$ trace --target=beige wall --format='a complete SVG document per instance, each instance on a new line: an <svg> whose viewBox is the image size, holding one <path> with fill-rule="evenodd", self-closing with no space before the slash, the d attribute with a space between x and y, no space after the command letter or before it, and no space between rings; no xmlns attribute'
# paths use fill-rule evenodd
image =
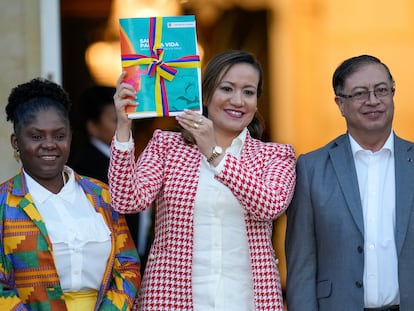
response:
<svg viewBox="0 0 414 311"><path fill-rule="evenodd" d="M410 0L398 0L391 2L384 0L349 0L345 1L329 0L281 0L271 2L274 6L273 21L270 32L272 36L271 52L274 56L272 60L272 87L274 129L273 138L280 141L292 143L298 154L308 151L324 144L345 129L344 122L334 102L331 84L332 73L342 60L351 56L362 54L371 54L380 58L390 67L396 81L395 112L395 129L399 135L414 140L414 122L412 122L414 109L411 92L414 69L414 2Z"/></svg>
<svg viewBox="0 0 414 311"><path fill-rule="evenodd" d="M391 2L387 0L283 0L269 1L273 6L273 16L269 31L272 35L271 49L272 95L273 101L272 106L273 140L292 144L298 155L321 146L345 131L345 123L334 102L331 81L333 72L340 62L349 57L361 54L371 54L378 57L389 66L396 82L395 108L394 128L397 134L410 140L414 140L414 105L413 101L414 53L414 2L410 0L398 0ZM285 218L283 217L276 223L275 244L278 255L281 260L279 265L283 283L285 282L284 240Z"/></svg>
<svg viewBox="0 0 414 311"><path fill-rule="evenodd" d="M0 1L0 71L1 75L0 86L0 154L1 159L0 164L0 182L11 176L18 170L19 166L13 157L12 149L10 145L10 135L12 128L10 122L6 122L6 117L4 111L8 96L12 87L31 78L40 74L40 64L39 0L15 0L11 1Z"/></svg>

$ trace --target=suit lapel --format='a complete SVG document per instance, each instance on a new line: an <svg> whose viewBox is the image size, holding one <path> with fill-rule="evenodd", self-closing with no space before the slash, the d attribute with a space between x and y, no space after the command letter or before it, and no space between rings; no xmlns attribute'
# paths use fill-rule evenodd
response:
<svg viewBox="0 0 414 311"><path fill-rule="evenodd" d="M343 135L335 141L333 146L329 151L330 157L339 183L345 198L346 202L356 224L363 236L364 230L362 208L355 166L350 145L349 140L347 135Z"/></svg>
<svg viewBox="0 0 414 311"><path fill-rule="evenodd" d="M398 255L400 253L408 228L409 221L413 203L414 187L414 151L413 144L396 137L395 138L395 143L394 147L395 151L395 171L396 193L396 225L395 236Z"/></svg>
<svg viewBox="0 0 414 311"><path fill-rule="evenodd" d="M395 170L396 192L396 244L398 253L400 253L407 231L414 198L414 145L395 136ZM346 134L336 140L333 147L329 151L333 166L347 203L356 224L363 235L364 231L362 209L356 172L349 141Z"/></svg>

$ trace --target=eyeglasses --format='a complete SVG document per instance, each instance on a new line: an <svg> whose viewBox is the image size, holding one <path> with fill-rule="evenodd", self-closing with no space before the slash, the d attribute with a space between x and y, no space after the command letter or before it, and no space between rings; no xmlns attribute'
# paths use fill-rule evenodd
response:
<svg viewBox="0 0 414 311"><path fill-rule="evenodd" d="M338 94L339 97L342 97L348 99L353 99L359 101L365 101L369 99L370 95L370 93L374 93L374 94L377 99L382 98L394 93L395 89L394 88L384 87L378 87L373 90L374 91L367 90L363 90L357 91L352 94Z"/></svg>

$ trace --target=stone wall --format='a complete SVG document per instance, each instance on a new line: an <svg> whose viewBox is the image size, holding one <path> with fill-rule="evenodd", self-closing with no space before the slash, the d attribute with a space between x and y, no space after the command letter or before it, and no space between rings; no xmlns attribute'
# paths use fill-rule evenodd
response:
<svg viewBox="0 0 414 311"><path fill-rule="evenodd" d="M11 176L19 169L20 165L15 161L10 143L10 136L12 129L10 122L6 122L5 107L11 88L18 84L40 75L40 15L39 6L40 0L15 0L11 1L0 1L0 71L1 75L0 82L0 170L0 182Z"/></svg>

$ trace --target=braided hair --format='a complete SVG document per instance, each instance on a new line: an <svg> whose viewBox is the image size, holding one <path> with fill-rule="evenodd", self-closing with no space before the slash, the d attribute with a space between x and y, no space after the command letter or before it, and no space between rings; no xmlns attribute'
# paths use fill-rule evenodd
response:
<svg viewBox="0 0 414 311"><path fill-rule="evenodd" d="M27 82L19 85L13 88L8 98L8 102L5 109L7 120L12 122L14 131L17 135L19 133L23 125L29 124L36 116L39 111L46 110L54 107L61 117L69 123L69 111L71 106L71 102L67 93L61 86L49 80L39 77Z"/></svg>

